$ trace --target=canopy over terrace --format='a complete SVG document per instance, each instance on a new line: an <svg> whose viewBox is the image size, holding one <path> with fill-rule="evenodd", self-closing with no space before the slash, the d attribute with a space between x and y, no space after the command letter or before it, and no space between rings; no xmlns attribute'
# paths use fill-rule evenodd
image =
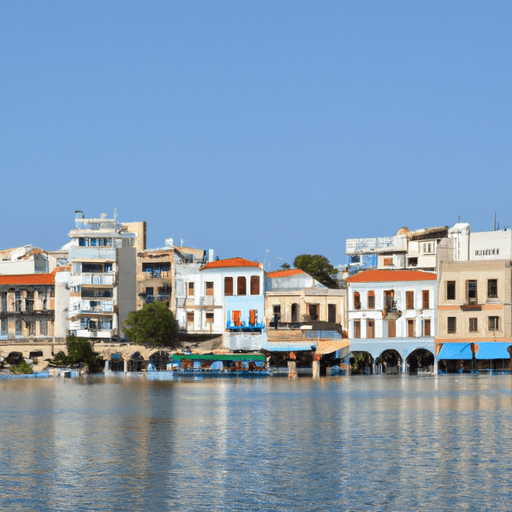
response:
<svg viewBox="0 0 512 512"><path fill-rule="evenodd" d="M511 357L508 348L512 345L507 342L491 342L471 343L444 343L438 355L438 360L471 360L473 356L473 350L475 353L475 359L480 360L509 359Z"/></svg>
<svg viewBox="0 0 512 512"><path fill-rule="evenodd" d="M478 348L476 355L476 360L478 360L510 359L510 354L507 349L511 346L509 342L485 342L476 344Z"/></svg>
<svg viewBox="0 0 512 512"><path fill-rule="evenodd" d="M438 357L439 360L471 360L473 356L471 349L471 343L445 343L441 348Z"/></svg>
<svg viewBox="0 0 512 512"><path fill-rule="evenodd" d="M265 361L265 356L261 354L173 354L172 359L182 361L180 360L202 361L200 360L217 361Z"/></svg>

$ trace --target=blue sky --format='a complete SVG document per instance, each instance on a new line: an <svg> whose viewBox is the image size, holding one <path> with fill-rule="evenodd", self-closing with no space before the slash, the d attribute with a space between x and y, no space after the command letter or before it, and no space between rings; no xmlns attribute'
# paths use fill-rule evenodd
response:
<svg viewBox="0 0 512 512"><path fill-rule="evenodd" d="M394 235L403 225L413 229L455 224L460 216L475 231L492 230L495 211L501 226L512 226L510 207L512 147L512 2L433 1L425 2L397 1L161 1L141 2L121 1L0 2L0 169L3 212L0 235L0 249L29 243L51 251L67 243L76 208L92 217L117 210L120 221L147 221L149 247L161 247L168 236L193 247L214 249L221 258L240 256L265 262L272 271L302 253L325 254L333 264L345 263L345 238Z"/></svg>

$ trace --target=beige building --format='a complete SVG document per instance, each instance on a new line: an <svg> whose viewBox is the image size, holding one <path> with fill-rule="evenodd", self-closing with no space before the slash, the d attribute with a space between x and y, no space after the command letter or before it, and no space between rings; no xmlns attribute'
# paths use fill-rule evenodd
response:
<svg viewBox="0 0 512 512"><path fill-rule="evenodd" d="M140 310L146 304L158 301L164 302L169 305L170 309L175 313L173 288L173 269L174 249L170 247L168 248L146 250L137 254L137 310Z"/></svg>
<svg viewBox="0 0 512 512"><path fill-rule="evenodd" d="M478 361L509 358L507 348L512 342L512 309L511 296L512 271L509 259L488 261L444 262L440 264L438 297L436 345L440 360L446 359L461 361L474 359ZM457 347L458 353L452 350Z"/></svg>
<svg viewBox="0 0 512 512"><path fill-rule="evenodd" d="M14 275L0 276L0 339L21 341L42 342L63 341L66 336L66 317L65 308L69 294L64 287L59 284L62 280L57 278L62 275L67 280L67 268L56 269L50 274L42 273L36 274Z"/></svg>
<svg viewBox="0 0 512 512"><path fill-rule="evenodd" d="M284 327L288 325L313 323L317 325L321 323L326 324L320 327L332 329L336 328L346 330L347 326L346 313L346 290L338 289L330 289L320 283L300 269L291 269L267 273L265 287L265 315L267 327L275 327L275 319L277 318L279 326Z"/></svg>

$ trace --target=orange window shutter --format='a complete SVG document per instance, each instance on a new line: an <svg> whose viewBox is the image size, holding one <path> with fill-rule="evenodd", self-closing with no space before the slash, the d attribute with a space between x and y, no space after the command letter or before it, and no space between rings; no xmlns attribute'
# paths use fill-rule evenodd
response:
<svg viewBox="0 0 512 512"><path fill-rule="evenodd" d="M250 323L251 325L255 325L256 323L256 311L254 310L250 310Z"/></svg>

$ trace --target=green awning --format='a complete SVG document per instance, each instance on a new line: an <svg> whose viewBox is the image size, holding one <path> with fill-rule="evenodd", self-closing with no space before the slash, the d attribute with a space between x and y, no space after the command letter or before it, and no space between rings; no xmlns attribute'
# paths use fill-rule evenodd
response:
<svg viewBox="0 0 512 512"><path fill-rule="evenodd" d="M202 355L194 354L173 354L172 359L175 360L187 360L198 361L202 360L223 361L265 361L265 356L261 354L200 354Z"/></svg>

